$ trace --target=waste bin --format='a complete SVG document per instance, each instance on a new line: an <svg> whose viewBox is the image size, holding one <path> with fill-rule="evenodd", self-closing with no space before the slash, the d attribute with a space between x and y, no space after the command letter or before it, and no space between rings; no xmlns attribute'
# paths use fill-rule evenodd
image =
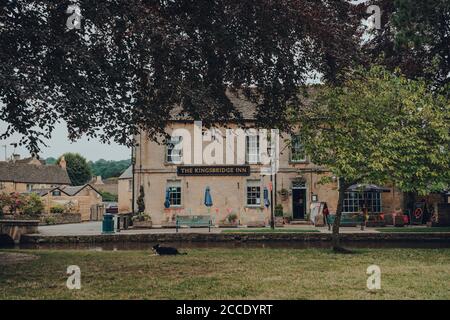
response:
<svg viewBox="0 0 450 320"><path fill-rule="evenodd" d="M102 229L102 233L105 234L114 233L114 216L111 214L106 214L103 216Z"/></svg>

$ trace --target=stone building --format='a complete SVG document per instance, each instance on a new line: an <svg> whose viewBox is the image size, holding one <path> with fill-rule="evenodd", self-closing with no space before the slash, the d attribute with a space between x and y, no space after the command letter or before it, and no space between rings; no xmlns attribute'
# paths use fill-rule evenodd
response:
<svg viewBox="0 0 450 320"><path fill-rule="evenodd" d="M124 171L122 175L118 179L118 207L119 213L128 213L132 212L132 188L133 190L132 183L132 166L131 166Z"/></svg>
<svg viewBox="0 0 450 320"><path fill-rule="evenodd" d="M60 186L69 186L71 182L66 170L66 163L64 159L57 165L47 165L36 157L21 159L16 154L12 160L0 162L0 193L9 193L16 192L21 193L33 190L50 188Z"/></svg>
<svg viewBox="0 0 450 320"><path fill-rule="evenodd" d="M225 129L238 129L237 125L233 123L218 127L210 133L200 130L201 147L203 151L218 140L223 142L223 153L214 159L222 158L219 163L197 164L192 159L199 150L198 144L191 143L190 150L181 142L184 138L173 134L174 130L185 129L194 139L199 130L191 119L184 117L179 110L174 112L173 120L167 127L166 132L172 135L172 140L165 144L160 144L148 139L144 133L135 137L136 142L135 191L137 196L140 186L144 186L146 211L151 217L154 225L160 225L174 220L175 215L198 215L209 214L216 225L231 215L236 215L241 225L249 225L255 223L268 224L270 220L270 209L265 198L272 188L274 192L273 203L282 205L285 215L296 221L307 221L313 203L326 202L332 214L336 211L338 197L336 177L331 177L333 182L326 184L319 183L322 177L332 175L329 171L310 162L302 147L301 141L295 136L282 135L279 140L279 167L276 175L271 177L261 173L262 166L258 155L262 148L259 139L247 129L245 140L245 159L234 152L232 156L226 155L228 142ZM392 188L387 188L388 192L375 192L364 195L370 211L375 213L390 212L403 207L403 194ZM232 96L231 100L244 117L247 127L253 127L255 107L245 101ZM360 212L362 203L363 195L357 192L348 192L344 208L346 212ZM119 185L119 206L127 212L131 196L128 192L121 197ZM205 206L205 192L208 187L212 200L212 206ZM131 180L130 174L122 178L124 191ZM229 156L236 162L232 166L224 160ZM182 151L175 148L178 143L183 144ZM185 163L186 155L190 155L189 165Z"/></svg>

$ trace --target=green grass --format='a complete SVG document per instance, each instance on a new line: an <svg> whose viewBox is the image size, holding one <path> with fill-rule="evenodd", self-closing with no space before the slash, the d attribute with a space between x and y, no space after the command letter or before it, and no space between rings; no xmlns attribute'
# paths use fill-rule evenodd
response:
<svg viewBox="0 0 450 320"><path fill-rule="evenodd" d="M236 229L231 229L223 230L222 233L305 233L320 232L319 230L313 229L299 229L301 228L296 229L292 228L290 229L280 228L276 228L273 230L269 228L250 228L242 229L244 228L240 228Z"/></svg>
<svg viewBox="0 0 450 320"><path fill-rule="evenodd" d="M450 249L360 249L353 255L338 255L324 249L279 249L209 248L205 249L186 249L188 255L176 256L153 256L150 251L110 251L106 252L65 250L23 250L19 252L38 255L39 259L14 265L0 265L0 299L450 299ZM366 287L367 279L366 268L374 263L381 268L381 290L369 291ZM81 269L81 290L67 290L66 285L66 270L69 265L78 265Z"/></svg>
<svg viewBox="0 0 450 320"><path fill-rule="evenodd" d="M450 227L402 227L404 228L398 227L394 227L392 228L382 228L376 229L377 231L385 233L392 233L390 232L397 233L401 232L408 233L423 233L446 232L450 232Z"/></svg>

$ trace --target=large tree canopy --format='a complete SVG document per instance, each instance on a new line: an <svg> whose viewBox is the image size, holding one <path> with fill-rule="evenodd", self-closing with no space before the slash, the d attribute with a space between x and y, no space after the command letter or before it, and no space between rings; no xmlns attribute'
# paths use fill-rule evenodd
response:
<svg viewBox="0 0 450 320"><path fill-rule="evenodd" d="M261 126L277 126L286 129L286 106L296 100L298 86L304 84L311 71L322 73L325 80L335 81L339 73L346 67L357 61L361 7L352 5L344 0L258 0L179 0L175 1L153 0L76 0L81 9L81 29L68 30L66 22L70 15L65 12L72 1L28 0L2 1L0 17L0 119L9 124L0 130L0 139L16 133L25 135L21 142L36 152L43 138L50 137L56 121L66 121L70 138L75 139L84 134L106 141L113 140L120 143L130 143L130 137L140 129L146 130L152 138L162 132L174 106L182 106L183 112L206 123L241 118L225 94L227 88L235 89L258 102L258 120Z"/></svg>
<svg viewBox="0 0 450 320"><path fill-rule="evenodd" d="M371 0L370 3L379 5L382 11L382 26L380 30L374 30L374 39L368 43L367 48L371 58L379 59L386 66L392 70L400 67L402 71L408 78L424 78L432 81L435 87L443 88L448 91L450 87L450 0L429 0L425 1L409 0Z"/></svg>
<svg viewBox="0 0 450 320"><path fill-rule="evenodd" d="M391 73L380 67L375 67L368 71L354 71L341 87L324 87L311 105L302 109L294 122L300 124L300 134L307 153L313 163L326 167L336 176L340 178L339 189L339 199L333 231L336 245L340 218L345 191L352 184L363 183L393 184L402 191L426 194L435 191L442 191L450 186L450 101L443 96L429 91L426 82L410 80L401 75Z"/></svg>

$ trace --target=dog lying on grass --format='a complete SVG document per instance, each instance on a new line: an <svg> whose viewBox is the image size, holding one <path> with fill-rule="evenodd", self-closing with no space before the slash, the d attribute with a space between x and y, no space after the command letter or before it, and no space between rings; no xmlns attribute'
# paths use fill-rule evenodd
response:
<svg viewBox="0 0 450 320"><path fill-rule="evenodd" d="M170 247L162 247L158 244L152 247L152 248L156 255L185 255L188 253L180 253L176 248Z"/></svg>

